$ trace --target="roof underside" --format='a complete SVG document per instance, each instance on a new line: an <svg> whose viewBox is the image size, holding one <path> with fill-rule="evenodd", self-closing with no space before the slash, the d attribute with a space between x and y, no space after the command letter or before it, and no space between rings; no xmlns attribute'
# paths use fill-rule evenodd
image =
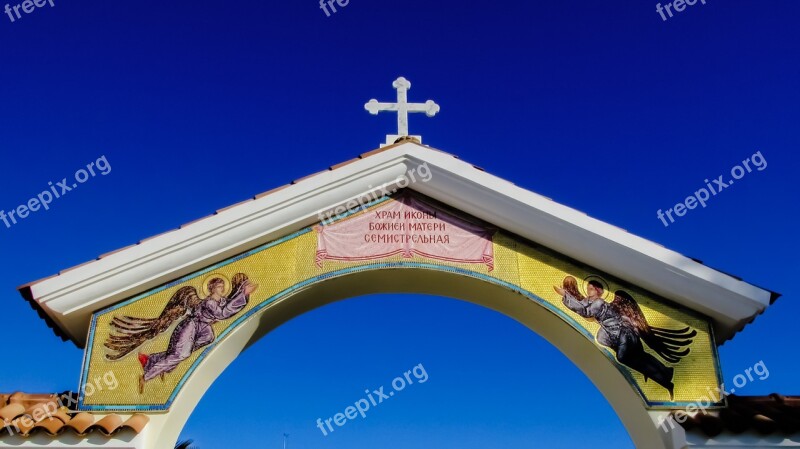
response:
<svg viewBox="0 0 800 449"><path fill-rule="evenodd" d="M727 396L728 407L720 410L709 410L688 416L673 413L673 417L678 418L681 425L688 431L700 432L712 438L726 432L736 435L746 432L753 432L763 435L779 434L788 435L794 435L800 433L800 397L794 396L785 396L774 393L768 396L739 396L733 395Z"/></svg>
<svg viewBox="0 0 800 449"><path fill-rule="evenodd" d="M493 176L449 154L412 142L404 142L367 153L318 173L264 193L163 234L142 241L44 279L19 287L20 292L59 337L83 347L92 313L159 285L317 222L319 213L335 208L380 186L394 182L412 166L428 165L432 174L429 182L415 184L411 188L471 215L639 286L709 317L714 324L719 343L729 339L777 299L780 294L759 288L653 243Z"/></svg>

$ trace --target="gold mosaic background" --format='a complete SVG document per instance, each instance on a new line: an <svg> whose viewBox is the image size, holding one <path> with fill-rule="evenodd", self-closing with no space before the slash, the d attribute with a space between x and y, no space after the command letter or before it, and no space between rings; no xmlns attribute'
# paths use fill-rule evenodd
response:
<svg viewBox="0 0 800 449"><path fill-rule="evenodd" d="M719 375L716 349L707 320L657 298L651 294L565 257L500 231L494 236L495 269L489 273L487 265L450 263L416 256L412 259L405 259L400 256L368 262L346 262L326 260L322 269L315 265L317 233L310 231L255 252L239 260L219 264L212 270L191 276L178 285L144 295L118 309L102 311L95 316L92 344L87 349L88 379L93 379L113 370L121 386L112 391L97 391L85 399L84 408L101 409L105 406L151 406L161 409L204 350L198 350L162 380L156 378L147 383L143 395L138 393L138 378L143 371L136 357L138 351L147 354L165 351L174 326L121 360L109 361L104 356L109 352L103 345L111 331L109 324L114 316L155 317L159 315L170 298L181 287L192 284L203 297L202 286L212 275L220 274L229 279L239 272L247 274L259 287L243 311L231 318L212 325L218 337L238 319L271 297L302 281L341 269L387 262L423 262L445 267L456 267L516 285L558 308L574 327L582 327L594 336L600 326L595 322L586 320L565 307L552 286L561 284L565 276L571 275L580 281L590 275L600 275L607 281L610 291L623 288L635 298L652 326L678 329L688 325L697 331L690 354L675 366L675 403L695 402L717 386ZM619 364L622 370L627 371L649 403L671 402L667 391L651 380L645 383L641 374ZM594 342L614 360L614 352ZM269 306L260 312L269 313Z"/></svg>

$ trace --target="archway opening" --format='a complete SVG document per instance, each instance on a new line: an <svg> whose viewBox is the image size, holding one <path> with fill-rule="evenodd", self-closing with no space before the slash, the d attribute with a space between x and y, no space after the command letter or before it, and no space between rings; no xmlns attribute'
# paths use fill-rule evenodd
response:
<svg viewBox="0 0 800 449"><path fill-rule="evenodd" d="M449 297L479 305L492 310L511 327L513 319L552 345L550 349L561 353L587 377L608 403L637 447L660 448L665 446L640 397L619 371L595 345L563 320L538 303L503 286L444 270L416 268L399 268L360 271L312 284L272 304L263 311L242 324L216 347L198 367L174 402L170 413L156 418L157 426L161 431L148 437L158 442L158 447L172 447L195 407L217 378L243 351L258 342L267 334L301 315L336 301L380 293L411 293ZM539 360L533 350L543 345L533 345L530 351L520 353L520 357L535 360L541 364L545 377L537 378L536 387L529 386L528 394L542 394L542 401L528 395L529 401L518 405L519 411L505 416L530 420L530 426L535 428L537 417L548 417L551 435L560 435L564 429L552 428L552 423L559 422L586 427L588 420L613 429L613 421L598 419L595 415L603 416L602 410L580 399L587 394L572 382L567 385L558 384L559 380L569 380L546 366L565 365L544 357ZM237 379L237 389L250 405L243 409L223 407L216 412L219 432L253 432L260 434L259 429L240 428L237 419L256 416L266 408L273 407L268 396L259 393L264 378L251 371L247 379ZM362 378L363 390L390 384L394 377L422 364L427 375L433 377L431 361L419 360L411 363L408 358L402 371L386 378L375 373L374 381L368 383ZM327 441L331 439L314 426L317 418L327 419L326 412L335 415L336 410L300 406L309 413L309 427ZM359 342L337 342L337 335L330 335L327 340L314 342L322 347L340 344L356 346ZM297 402L313 401L314 394L297 391ZM487 392L495 391L488 386L480 387L467 383L464 388ZM340 406L342 412L362 397L358 395ZM559 421L550 421L563 404L569 404L568 411L560 411ZM270 368L272 373L289 376L292 372L282 372L279 364ZM407 397L414 398L414 389L424 392L426 385L416 385ZM376 345L369 335L363 335L363 344ZM325 315L323 309L300 320ZM557 400L548 400L548 393L558 392ZM335 376L324 382L333 382L345 387ZM514 385L511 376L505 388ZM425 307L418 307L420 315L425 313ZM498 394L507 394L509 390L497 390ZM402 331L400 340L409 333ZM323 371L319 377L327 379ZM383 316L373 318L380 322ZM448 322L440 317L442 325Z"/></svg>
<svg viewBox="0 0 800 449"><path fill-rule="evenodd" d="M573 448L585 443L585 434L603 435L601 447L632 448L633 443L612 408L593 385L558 349L510 318L463 301L419 295L369 295L338 302L307 313L275 329L242 354L214 383L192 414L179 439L193 439L198 448L221 447L223 443L244 447L282 447L283 434L288 432L288 447L374 447L391 440L393 447L457 447L461 448L500 447L528 447ZM317 419L331 419L378 388L393 395L365 411L339 425L317 427ZM410 381L395 382L403 390L395 392L392 381L411 369ZM580 424L582 432L563 432ZM224 411L238 411L234 417ZM223 427L234 432L219 432Z"/></svg>

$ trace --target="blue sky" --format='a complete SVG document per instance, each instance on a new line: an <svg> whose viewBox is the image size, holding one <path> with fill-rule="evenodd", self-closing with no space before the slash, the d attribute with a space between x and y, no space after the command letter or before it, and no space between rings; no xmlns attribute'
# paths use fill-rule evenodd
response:
<svg viewBox="0 0 800 449"><path fill-rule="evenodd" d="M18 295L15 287L138 241L375 148L395 126L393 116L371 116L362 109L368 99L392 100L391 81L401 74L412 81L411 100L435 99L443 108L437 118L411 117L411 131L429 143L517 184L786 296L720 351L727 380L763 359L771 377L748 385L742 394L799 393L797 351L792 345L798 268L796 231L800 134L800 44L796 26L800 3L789 0L706 0L663 22L653 1L582 2L485 2L402 0L355 0L328 18L314 0L283 2L55 1L12 22L0 14L0 155L0 208L8 211L103 155L112 169L9 228L0 223L0 286L7 357L0 362L0 391L56 392L77 387L82 353L70 343L61 343ZM452 299L388 295L351 299L306 314L268 335L227 370L200 404L183 433L202 448L241 446L280 447L283 431L294 448L394 448L573 447L590 439L594 448L632 447L617 417L588 379L546 342L507 317ZM421 362L430 381L410 388L364 418L324 438L314 422L328 417ZM768 163L666 228L655 216L760 150Z"/></svg>

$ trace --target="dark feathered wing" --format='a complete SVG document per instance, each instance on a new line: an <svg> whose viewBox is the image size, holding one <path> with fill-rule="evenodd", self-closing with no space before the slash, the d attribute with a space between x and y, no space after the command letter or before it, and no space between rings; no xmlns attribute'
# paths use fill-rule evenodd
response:
<svg viewBox="0 0 800 449"><path fill-rule="evenodd" d="M115 352L105 355L109 360L118 360L132 352L147 341L151 340L168 329L173 323L184 316L190 310L202 302L195 287L187 286L178 290L170 299L158 318L139 318L127 316L119 317L114 315L111 326L115 334L110 335L104 346Z"/></svg>
<svg viewBox="0 0 800 449"><path fill-rule="evenodd" d="M696 336L697 332L689 327L677 330L649 326L643 313L634 299L626 292L622 290L617 290L611 305L630 321L639 337L654 351L666 361L670 363L677 363L684 357L690 353L689 345L693 342L692 338Z"/></svg>

